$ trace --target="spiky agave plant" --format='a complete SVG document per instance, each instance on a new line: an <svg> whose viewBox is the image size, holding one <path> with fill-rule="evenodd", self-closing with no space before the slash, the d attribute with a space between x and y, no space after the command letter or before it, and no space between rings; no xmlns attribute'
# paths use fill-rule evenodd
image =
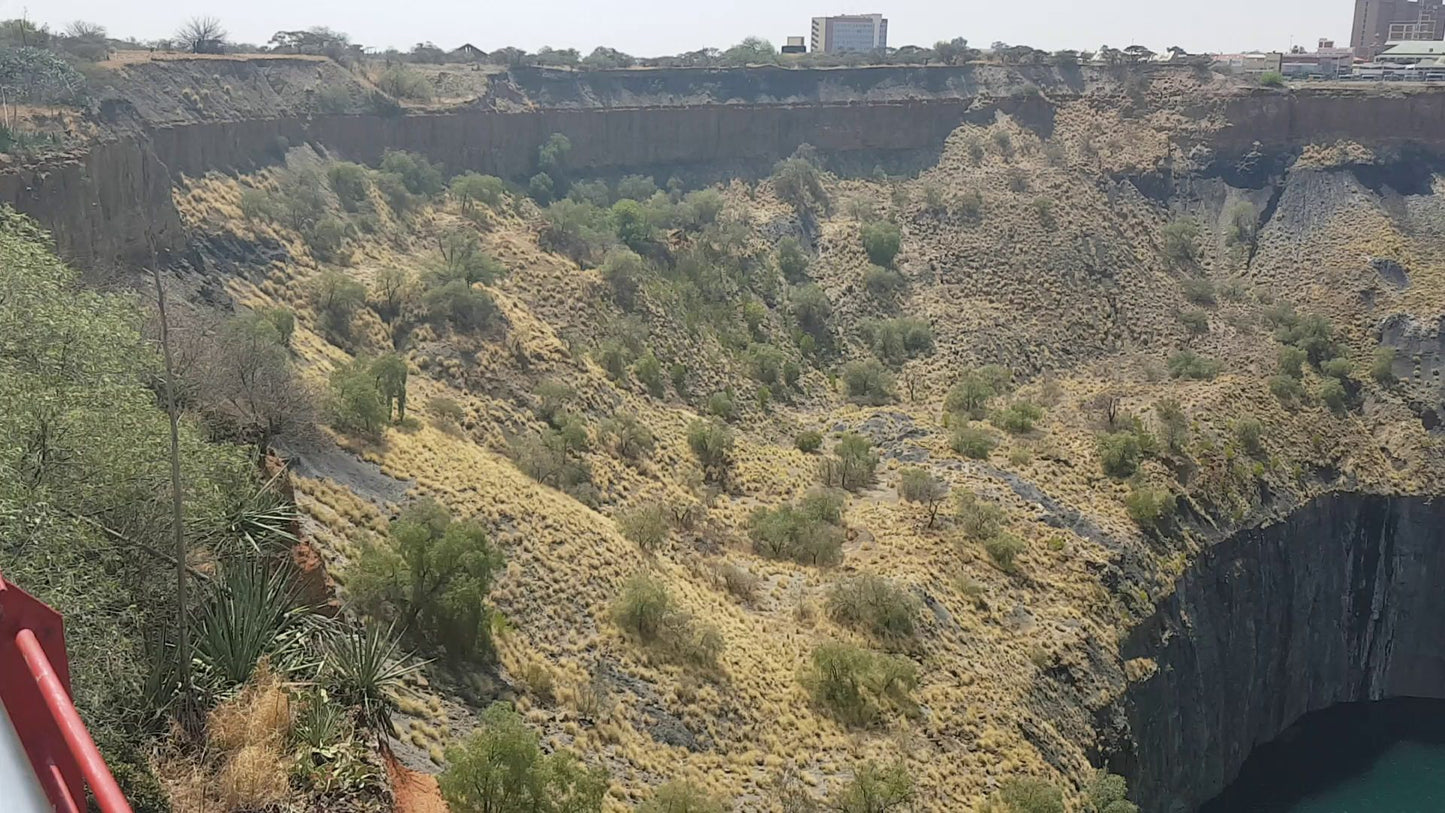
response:
<svg viewBox="0 0 1445 813"><path fill-rule="evenodd" d="M265 482L253 488L235 490L215 508L215 514L206 525L210 528L207 539L225 553L228 548L239 547L241 552L254 555L276 553L294 545L299 541L292 528L297 516L295 505L284 496L279 487L279 480L283 472L278 472Z"/></svg>
<svg viewBox="0 0 1445 813"><path fill-rule="evenodd" d="M246 681L265 657L274 671L287 677L313 673L319 664L313 654L321 620L301 599L288 565L274 565L258 559L230 562L210 586L197 613L193 649L198 683L214 695L225 695Z"/></svg>
<svg viewBox="0 0 1445 813"><path fill-rule="evenodd" d="M390 715L396 708L395 695L403 689L405 679L421 669L423 662L414 660L402 650L393 627L366 625L342 630L328 637L324 645L323 676L336 699L354 709L358 725L381 736L397 736Z"/></svg>

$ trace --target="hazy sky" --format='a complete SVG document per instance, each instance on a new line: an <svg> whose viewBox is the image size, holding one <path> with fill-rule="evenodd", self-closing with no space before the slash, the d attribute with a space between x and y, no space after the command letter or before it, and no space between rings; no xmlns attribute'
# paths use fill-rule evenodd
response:
<svg viewBox="0 0 1445 813"><path fill-rule="evenodd" d="M1283 49L1292 43L1312 46L1319 37L1331 37L1347 45L1354 0L961 0L736 0L729 2L658 0L245 0L229 3L216 0L0 0L0 15L11 18L25 12L31 19L58 27L76 18L101 23L115 36L166 37L190 16L211 15L219 18L235 40L264 44L276 30L324 25L344 31L366 46L407 48L426 39L449 49L467 40L486 51L509 44L533 50L541 46L574 47L584 52L604 44L641 56L675 53L707 46L725 47L751 34L781 43L787 35L806 35L811 15L879 11L889 18L889 45L926 44L960 35L983 47L997 40L1049 49L1098 47L1102 42L1118 47L1137 42L1158 50L1175 44L1192 51Z"/></svg>

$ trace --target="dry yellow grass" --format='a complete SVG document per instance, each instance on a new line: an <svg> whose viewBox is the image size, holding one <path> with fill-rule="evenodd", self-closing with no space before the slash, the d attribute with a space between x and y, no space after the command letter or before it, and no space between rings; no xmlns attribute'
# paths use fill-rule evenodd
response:
<svg viewBox="0 0 1445 813"><path fill-rule="evenodd" d="M812 274L833 296L841 325L883 312L857 290L866 261L844 200L866 199L904 225L900 269L910 283L899 309L931 321L939 350L904 367L916 399L876 409L849 405L826 387L825 371L809 371L805 397L744 419L738 438L733 494L709 496L684 438L695 409L613 383L581 350L605 338L615 316L598 276L536 246L531 205L497 219L481 239L512 273L491 288L509 323L509 342L415 335L410 402L419 427L389 430L379 443L340 442L415 489L488 526L508 559L492 597L508 624L498 643L502 672L530 688L518 705L551 745L570 747L610 769L616 810L667 779L688 778L751 809L772 809L780 777L791 773L820 797L835 788L860 760L905 759L930 810L971 810L1007 774L1086 777L1088 743L1028 705L1041 671L1056 666L1087 679L1089 708L1104 708L1126 683L1150 675L1151 662L1112 663L1097 674L1086 656L1159 595L1107 591L1096 574L1124 554L1139 558L1165 584L1193 559L1201 542L1186 536L1148 544L1124 507L1130 487L1101 473L1091 399L1107 386L1149 425L1157 402L1176 398L1187 412L1195 448L1230 456L1235 423L1249 416L1264 422L1267 455L1248 469L1249 482L1305 497L1336 486L1309 475L1318 466L1344 472L1362 489L1409 493L1437 481L1437 445L1396 397L1373 390L1370 410L1340 417L1317 405L1288 410L1266 388L1277 354L1262 316L1270 302L1287 300L1335 319L1359 368L1368 364L1371 316L1349 297L1365 280L1365 256L1397 257L1422 281L1403 293L1378 292L1380 309L1437 312L1445 238L1405 229L1372 205L1341 207L1304 238L1266 230L1247 272L1227 249L1214 210L1195 209L1206 230L1199 273L1244 291L1209 308L1210 333L1191 338L1178 320L1181 272L1162 263L1157 245L1169 215L1128 186L1105 187L1102 175L1151 171L1169 156L1169 133L1213 127L1160 112L1132 119L1111 108L1078 101L1061 106L1050 142L1008 120L955 132L936 167L892 190L869 180L829 181L838 210L824 222ZM817 457L792 448L798 428L856 428L865 424L900 427L889 448L1004 509L1007 529L1027 543L1012 576L948 524L925 530L918 507L899 502L892 491L903 460L885 459L877 485L848 499L844 572L877 572L930 599L919 637L904 650L919 669L919 714L864 731L847 729L811 706L796 676L815 644L836 639L877 646L818 611L839 573L758 557L743 527L752 510L796 498L816 482ZM508 434L536 430L527 394L546 379L564 380L577 391L576 409L593 423L615 413L634 415L656 434L657 452L645 463L624 462L597 443L584 455L601 496L595 509L525 477L505 454ZM294 347L307 376L318 384L348 355L321 336L305 292L320 268L284 228L236 223L237 181L208 175L181 190L181 209L191 226L278 238L297 261L227 285L244 305L290 305L300 316ZM962 367L1003 359L1028 380L1019 393L1049 407L1034 432L1002 441L986 462L967 461L952 451L941 413L944 395ZM662 661L623 636L610 621L609 608L626 580L643 569L665 583L680 609L718 629L727 644L712 675ZM383 536L388 512L329 479L299 479L298 500L338 579L361 540ZM703 393L733 383L745 403L754 386L711 335L694 340L664 311L647 313L659 356L690 358ZM419 214L410 230L359 241L349 273L366 282L385 266L425 267L436 228L460 222L454 207ZM641 499L705 505L704 532L676 534L657 557L648 557L620 535L612 517ZM982 220L935 221L921 210L929 187L982 193ZM1170 351L1185 346L1222 361L1225 372L1214 381L1171 381L1161 371ZM723 191L730 206L763 225L789 216L769 190L736 182ZM451 732L444 711L419 707L407 736L437 759ZM1022 482L1099 529L1088 536L1056 528L1045 507L1014 490ZM739 602L715 575L724 561L742 565L759 580L753 599ZM1225 527L1263 510L1255 487L1223 494ZM385 327L369 313L356 322L356 347L385 349ZM663 718L692 734L695 751L653 737ZM1048 763L1024 730L1062 743L1063 768ZM426 405L439 397L461 405L461 425L435 419ZM1172 471L1150 460L1140 475L1147 482L1175 487ZM1054 227L1040 221L1040 197L1053 201ZM1310 160L1335 160L1323 145Z"/></svg>

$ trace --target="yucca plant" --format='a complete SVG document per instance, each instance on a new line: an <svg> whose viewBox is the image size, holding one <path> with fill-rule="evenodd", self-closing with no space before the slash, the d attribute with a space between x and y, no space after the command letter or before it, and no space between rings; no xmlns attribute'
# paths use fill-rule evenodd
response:
<svg viewBox="0 0 1445 813"><path fill-rule="evenodd" d="M317 664L312 652L320 620L309 607L300 604L299 595L288 566L269 566L265 561L251 560L227 565L204 597L194 626L193 655L198 683L215 695L225 695L246 681L264 656L278 674L290 676L313 670Z"/></svg>
<svg viewBox="0 0 1445 813"><path fill-rule="evenodd" d="M345 708L331 698L324 688L314 687L307 695L294 724L293 733L298 745L314 750L322 750L349 739L351 731Z"/></svg>
<svg viewBox="0 0 1445 813"><path fill-rule="evenodd" d="M394 629L375 626L362 626L344 630L327 638L324 647L323 676L338 701L354 708L358 725L379 735L396 736L390 715L396 708L395 694L403 688L405 679L419 670L423 664L402 651Z"/></svg>
<svg viewBox="0 0 1445 813"><path fill-rule="evenodd" d="M250 554L276 553L297 544L299 540L292 530L297 515L295 505L284 497L278 486L283 472L279 472L267 481L252 489L237 492L216 509L217 513L209 524L212 530L208 535L212 543L222 550L232 547L239 547Z"/></svg>

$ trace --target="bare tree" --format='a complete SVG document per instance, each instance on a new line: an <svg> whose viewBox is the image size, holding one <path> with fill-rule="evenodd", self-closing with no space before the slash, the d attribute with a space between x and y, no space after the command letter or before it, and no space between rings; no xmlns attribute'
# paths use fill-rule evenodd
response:
<svg viewBox="0 0 1445 813"><path fill-rule="evenodd" d="M316 416L314 396L296 374L274 328L257 313L232 318L217 331L210 333L190 377L201 409L228 434L254 445L258 456L264 455L271 444L278 440L307 441L314 431Z"/></svg>
<svg viewBox="0 0 1445 813"><path fill-rule="evenodd" d="M175 38L178 44L184 49L196 54L214 54L223 53L227 35L219 20L213 17L204 16L191 18L177 32Z"/></svg>

